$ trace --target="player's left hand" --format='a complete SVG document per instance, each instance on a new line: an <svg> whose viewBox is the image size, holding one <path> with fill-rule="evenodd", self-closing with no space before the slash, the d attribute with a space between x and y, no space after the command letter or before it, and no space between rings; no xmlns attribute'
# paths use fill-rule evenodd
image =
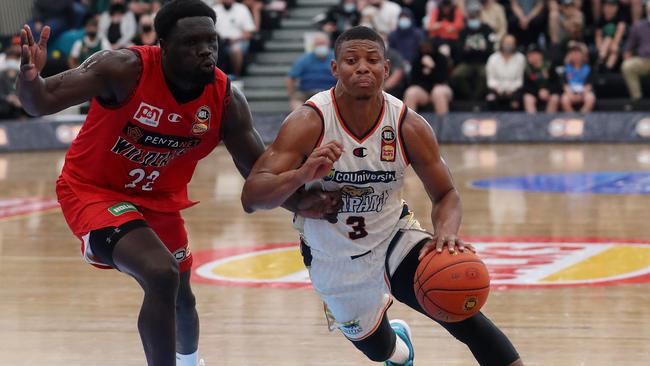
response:
<svg viewBox="0 0 650 366"><path fill-rule="evenodd" d="M420 260L426 256L429 252L435 252L435 254L442 253L444 247L446 246L450 254L456 253L456 250L463 252L467 249L475 253L476 249L470 244L465 242L454 234L442 234L435 237L424 246L421 250L418 259Z"/></svg>
<svg viewBox="0 0 650 366"><path fill-rule="evenodd" d="M306 218L319 219L325 219L332 223L336 223L337 219L336 218L338 212L343 204L341 191L330 191L310 190L303 193L298 204L298 214Z"/></svg>

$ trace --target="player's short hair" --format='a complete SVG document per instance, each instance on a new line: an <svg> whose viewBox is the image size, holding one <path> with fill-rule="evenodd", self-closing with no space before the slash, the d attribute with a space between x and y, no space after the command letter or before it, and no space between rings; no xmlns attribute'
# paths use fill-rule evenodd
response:
<svg viewBox="0 0 650 366"><path fill-rule="evenodd" d="M337 58L340 52L341 47L344 42L352 40L369 40L374 42L378 44L381 50L385 55L385 46L384 41L380 35L374 30L368 27L362 26L356 26L345 31L337 37L334 47L335 58Z"/></svg>
<svg viewBox="0 0 650 366"><path fill-rule="evenodd" d="M216 14L213 9L201 0L172 0L161 7L155 17L154 26L156 32L159 38L163 39L167 39L171 31L179 20L183 18L204 16L209 17L216 23Z"/></svg>

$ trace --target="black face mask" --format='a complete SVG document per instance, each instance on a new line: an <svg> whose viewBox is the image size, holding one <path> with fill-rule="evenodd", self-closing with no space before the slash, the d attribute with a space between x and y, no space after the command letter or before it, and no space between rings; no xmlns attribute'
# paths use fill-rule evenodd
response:
<svg viewBox="0 0 650 366"><path fill-rule="evenodd" d="M142 25L142 30L144 33L148 33L152 31L153 29L154 28L150 25L144 25L143 27Z"/></svg>
<svg viewBox="0 0 650 366"><path fill-rule="evenodd" d="M450 0L442 0L441 2L441 6L443 6L447 7L452 5L452 1Z"/></svg>
<svg viewBox="0 0 650 366"><path fill-rule="evenodd" d="M91 39L93 39L97 36L97 32L86 32L86 36Z"/></svg>
<svg viewBox="0 0 650 366"><path fill-rule="evenodd" d="M230 10L232 8L233 4L223 4L223 5L226 10Z"/></svg>

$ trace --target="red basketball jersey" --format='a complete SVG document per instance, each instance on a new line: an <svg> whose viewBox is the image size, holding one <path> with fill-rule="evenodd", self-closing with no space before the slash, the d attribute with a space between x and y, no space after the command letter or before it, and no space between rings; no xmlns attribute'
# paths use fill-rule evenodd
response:
<svg viewBox="0 0 650 366"><path fill-rule="evenodd" d="M92 100L89 113L80 132L67 153L61 176L83 203L122 200L157 211L175 211L192 206L195 202L189 201L187 194L187 185L190 181L198 161L209 154L219 144L222 114L229 97L230 89L227 76L215 67L215 81L206 86L201 96L186 103L178 104L167 86L162 70L161 51L159 47L143 46L131 48L141 57L142 69L137 86L131 97L118 107L104 107L96 99Z"/></svg>

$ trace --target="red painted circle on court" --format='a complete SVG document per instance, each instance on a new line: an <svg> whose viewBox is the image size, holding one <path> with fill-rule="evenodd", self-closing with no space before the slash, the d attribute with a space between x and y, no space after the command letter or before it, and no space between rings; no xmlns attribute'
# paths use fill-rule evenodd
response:
<svg viewBox="0 0 650 366"><path fill-rule="evenodd" d="M650 282L650 241L595 238L473 237L466 240L475 244L481 258L490 270L492 290L500 290L522 288L546 288L588 286L604 286ZM297 243L278 243L249 247L227 248L194 252L193 283L253 287L294 288L311 288L308 273L302 264Z"/></svg>

